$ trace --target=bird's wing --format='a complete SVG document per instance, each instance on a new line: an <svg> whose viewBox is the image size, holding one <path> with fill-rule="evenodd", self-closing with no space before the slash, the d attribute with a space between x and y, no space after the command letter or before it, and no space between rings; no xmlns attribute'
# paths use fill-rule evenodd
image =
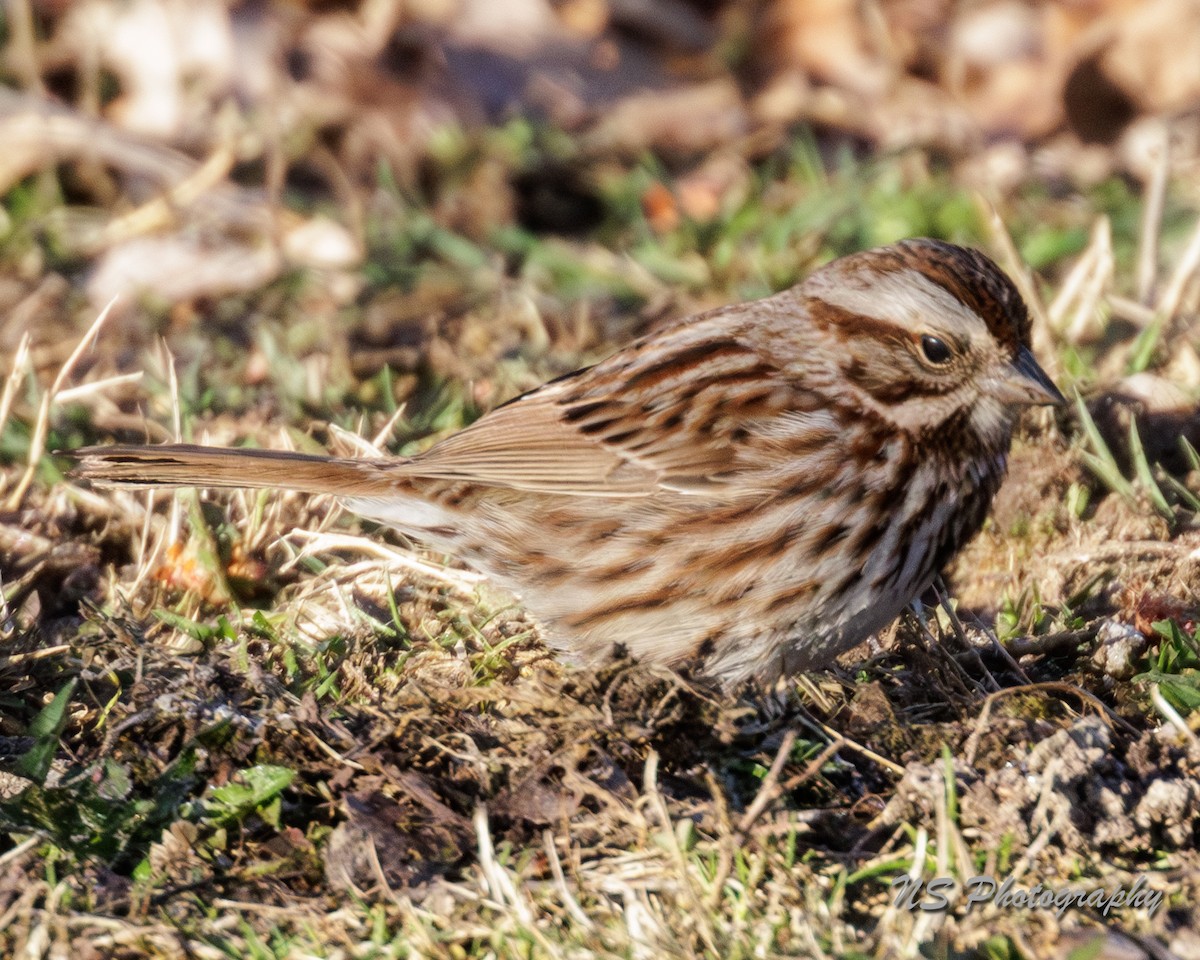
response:
<svg viewBox="0 0 1200 960"><path fill-rule="evenodd" d="M731 339L708 338L662 338L523 395L410 461L405 471L416 477L455 479L536 492L621 497L641 497L663 488L692 493L720 494L735 487L741 461L739 449L750 421L781 412L787 401L778 371L751 349Z"/></svg>

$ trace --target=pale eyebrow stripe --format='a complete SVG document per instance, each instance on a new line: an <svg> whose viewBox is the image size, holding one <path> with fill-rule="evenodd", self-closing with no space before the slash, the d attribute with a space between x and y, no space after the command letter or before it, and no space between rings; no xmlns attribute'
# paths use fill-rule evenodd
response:
<svg viewBox="0 0 1200 960"><path fill-rule="evenodd" d="M957 315L965 324L980 324L984 321L977 313L957 298L948 290L918 271L907 267L901 270L871 276L869 285L856 285L841 283L822 284L820 290L813 291L815 296L833 306L869 317L889 321L906 330L915 332L931 313L943 315Z"/></svg>

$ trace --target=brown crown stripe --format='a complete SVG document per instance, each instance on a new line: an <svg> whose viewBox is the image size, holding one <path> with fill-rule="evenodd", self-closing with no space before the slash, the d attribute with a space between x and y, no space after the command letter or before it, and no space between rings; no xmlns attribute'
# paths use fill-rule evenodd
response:
<svg viewBox="0 0 1200 960"><path fill-rule="evenodd" d="M912 240L900 244L896 256L897 263L915 270L930 281L940 286L976 313L985 323L992 334L1014 354L1020 345L1029 343L1030 321L1025 304L1011 279L989 258L975 250L933 240Z"/></svg>

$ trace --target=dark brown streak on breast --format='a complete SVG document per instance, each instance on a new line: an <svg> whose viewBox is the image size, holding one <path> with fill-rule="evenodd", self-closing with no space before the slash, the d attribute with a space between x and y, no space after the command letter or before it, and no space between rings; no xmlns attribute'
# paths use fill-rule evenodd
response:
<svg viewBox="0 0 1200 960"><path fill-rule="evenodd" d="M562 621L576 629L583 629L621 613L631 613L641 610L652 610L662 606L666 598L679 599L668 592L657 590L648 594L633 596L615 603L610 604L599 609L583 610L576 614L566 618Z"/></svg>
<svg viewBox="0 0 1200 960"><path fill-rule="evenodd" d="M797 599L802 596L814 594L821 586L816 581L808 580L787 589L778 591L770 598L762 609L768 613L776 613L788 606L795 606Z"/></svg>
<svg viewBox="0 0 1200 960"><path fill-rule="evenodd" d="M957 515L958 523L949 531L944 531L942 540L938 545L936 562L938 569L981 528L987 516L992 499L1003 481L1006 465L1004 456L980 443L978 436L970 427L968 415L964 413L952 421L947 444L940 447L941 451L952 450L957 465L973 463L981 464L978 485L969 496L963 497L967 502ZM1001 450L1008 449L1006 442Z"/></svg>
<svg viewBox="0 0 1200 960"><path fill-rule="evenodd" d="M879 519L872 523L863 525L853 531L847 545L847 550L856 556L867 556L874 552L885 536L890 526L890 517L886 511L881 511Z"/></svg>
<svg viewBox="0 0 1200 960"><path fill-rule="evenodd" d="M788 547L804 534L809 525L808 519L801 522L791 524L762 539L744 542L729 546L720 556L720 570L727 577L756 562L769 564L787 552Z"/></svg>
<svg viewBox="0 0 1200 960"><path fill-rule="evenodd" d="M921 574L931 574L941 570L966 542L978 532L986 518L991 500L1003 480L1003 468L985 470L978 486L965 491L960 485L964 480L953 482L944 480L936 486L931 495L932 500L945 500L954 495L959 501L959 508L953 522L939 529L935 542L926 551L925 561L921 567ZM938 471L943 476L952 476L966 464L981 461L991 464L993 459L969 424L969 412L964 411L945 423L939 433L938 442L924 446L926 455L946 458ZM910 544L910 550L917 548L916 531L924 519L924 513L916 513L898 533L896 542ZM905 558L901 554L889 576L902 566Z"/></svg>

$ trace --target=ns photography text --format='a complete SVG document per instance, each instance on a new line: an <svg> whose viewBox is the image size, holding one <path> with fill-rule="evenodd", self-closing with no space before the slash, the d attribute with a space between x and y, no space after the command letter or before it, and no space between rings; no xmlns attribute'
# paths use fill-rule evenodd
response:
<svg viewBox="0 0 1200 960"><path fill-rule="evenodd" d="M968 913L976 907L990 903L1003 909L1054 909L1059 917L1069 908L1089 908L1107 916L1111 910L1120 908L1143 909L1152 917L1163 903L1163 891L1148 889L1145 877L1139 877L1129 888L1119 887L1109 890L1102 887L1055 887L1040 883L1030 887L1017 887L1012 876L1001 881L989 876L973 876L961 884L952 877L937 877L927 880L906 875L895 878L890 885L897 908L913 911L941 911L960 906Z"/></svg>

